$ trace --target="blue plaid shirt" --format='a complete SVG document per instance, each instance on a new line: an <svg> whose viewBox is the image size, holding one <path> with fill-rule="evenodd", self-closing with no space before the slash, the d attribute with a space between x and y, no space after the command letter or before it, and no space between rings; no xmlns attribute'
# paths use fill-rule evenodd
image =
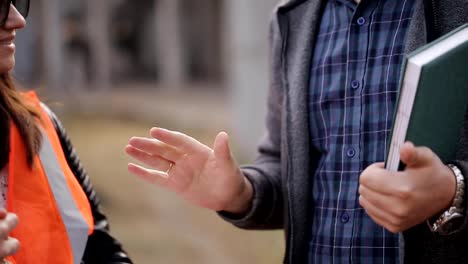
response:
<svg viewBox="0 0 468 264"><path fill-rule="evenodd" d="M398 236L387 231L373 221L359 204L358 199L359 174L372 163L383 161L386 151L386 143L389 138L403 57L406 35L412 17L414 0L364 0L358 5L352 0L328 0L321 21L311 65L311 72L309 100L311 135L312 148L321 153L319 164L313 176L313 196L314 206L309 253L309 263L398 263Z"/></svg>

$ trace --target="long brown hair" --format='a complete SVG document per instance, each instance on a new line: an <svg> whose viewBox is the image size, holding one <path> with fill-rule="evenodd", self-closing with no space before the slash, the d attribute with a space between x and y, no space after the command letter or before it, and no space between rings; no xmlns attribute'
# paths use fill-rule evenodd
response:
<svg viewBox="0 0 468 264"><path fill-rule="evenodd" d="M41 132L37 122L40 118L39 113L31 105L27 105L18 91L14 82L10 74L0 75L0 131L2 131L0 138L0 169L4 167L8 162L10 149L10 129L11 121L13 121L17 128L23 140L26 150L26 156L28 164L32 167L35 155L38 153L41 145Z"/></svg>

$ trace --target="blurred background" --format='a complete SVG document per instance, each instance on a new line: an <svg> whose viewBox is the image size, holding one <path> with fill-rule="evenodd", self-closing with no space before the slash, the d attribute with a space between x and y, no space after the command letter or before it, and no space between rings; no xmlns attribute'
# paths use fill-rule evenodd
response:
<svg viewBox="0 0 468 264"><path fill-rule="evenodd" d="M121 241L136 263L223 263L281 263L284 245L281 231L260 232L239 230L222 221L215 213L193 207L169 192L143 182L127 173L126 167L130 159L122 152L130 136L146 136L150 127L159 126L187 133L210 146L218 131L228 131L236 156L240 163L251 162L255 154L255 146L263 131L268 78L268 22L277 0L33 0L27 28L18 33L15 78L27 89L36 89L43 100L51 106L62 119L87 170L102 200L104 210L110 219L112 233Z"/></svg>

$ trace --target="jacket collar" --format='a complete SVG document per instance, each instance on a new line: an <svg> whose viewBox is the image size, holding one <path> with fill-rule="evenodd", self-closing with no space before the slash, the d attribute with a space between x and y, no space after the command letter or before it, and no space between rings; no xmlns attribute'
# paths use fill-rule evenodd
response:
<svg viewBox="0 0 468 264"><path fill-rule="evenodd" d="M277 8L279 12L287 11L288 10L302 3L308 1L306 0L281 0L279 3Z"/></svg>

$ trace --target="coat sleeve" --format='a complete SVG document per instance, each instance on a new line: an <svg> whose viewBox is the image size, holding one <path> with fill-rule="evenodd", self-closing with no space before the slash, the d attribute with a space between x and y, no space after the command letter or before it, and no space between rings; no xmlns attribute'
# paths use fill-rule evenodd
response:
<svg viewBox="0 0 468 264"><path fill-rule="evenodd" d="M71 143L71 141L60 121L56 116L47 106L43 105L44 108L49 115L53 123L60 141L66 159L69 166L88 198L91 208L94 220L94 230L93 234L89 236L82 263L85 264L97 263L110 264L127 264L132 262L127 254L123 249L121 244L110 234L109 225L106 217L100 209L100 202L87 173L84 169Z"/></svg>
<svg viewBox="0 0 468 264"><path fill-rule="evenodd" d="M281 51L282 43L277 19L274 16L270 24L270 31L269 35L270 47L270 83L268 100L267 105L266 128L266 132L258 147L258 153L256 161L251 165L242 167L242 171L252 184L254 191L254 197L249 212L244 215L232 215L222 212L220 214L224 219L241 228L248 229L272 229L283 228L284 223L283 219L284 215L284 201L282 189L281 166L281 150L283 107L283 96L281 66Z"/></svg>

